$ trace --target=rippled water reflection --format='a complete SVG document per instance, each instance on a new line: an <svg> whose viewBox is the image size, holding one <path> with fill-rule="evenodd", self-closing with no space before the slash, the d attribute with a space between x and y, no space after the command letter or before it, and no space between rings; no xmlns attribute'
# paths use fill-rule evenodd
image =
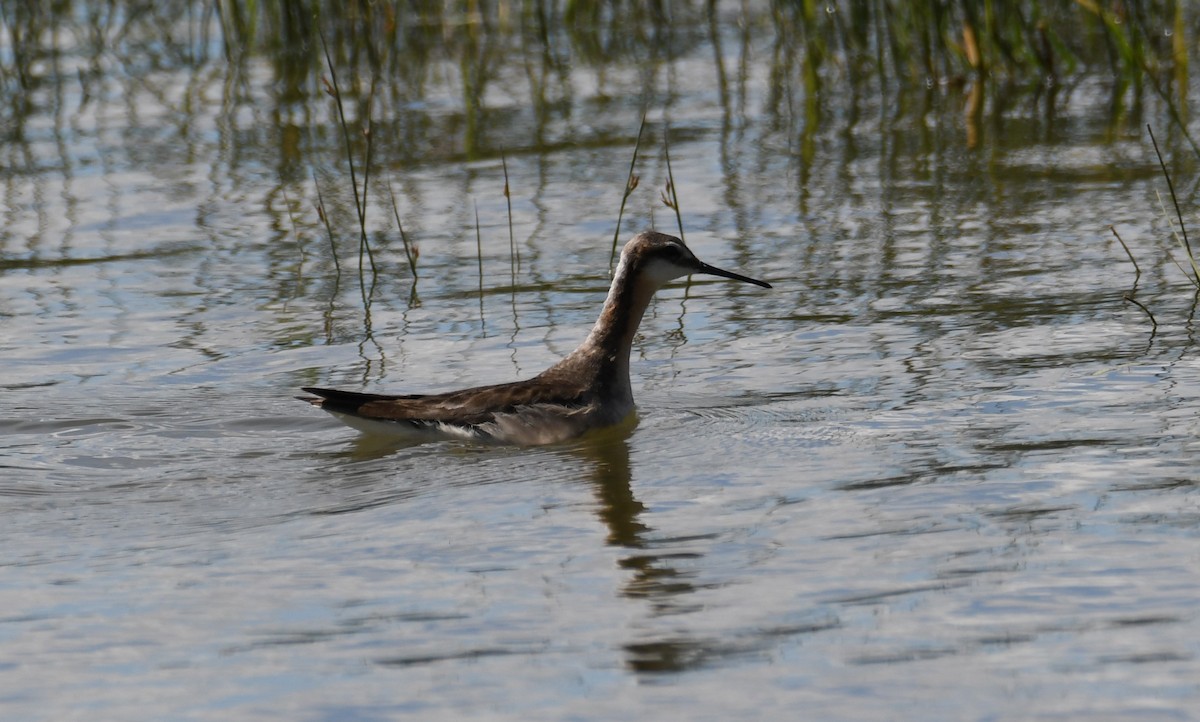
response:
<svg viewBox="0 0 1200 722"><path fill-rule="evenodd" d="M711 46L701 42L666 63L674 82L653 110L628 222L670 230L675 220L657 197L666 175L661 136L670 117L671 160L690 245L707 261L772 281L774 292L706 280L665 290L649 311L633 358L640 424L562 446L519 450L449 443L403 446L362 438L290 397L305 383L415 391L529 377L570 350L588 330L605 292L613 226L640 116L634 67L618 59L604 88L589 65L570 70L579 90L542 125L495 97L482 104L501 131L463 142L452 74L431 84L426 107L405 107L421 138L401 137L390 173L420 255L415 285L383 199L369 209L380 274L365 306L352 231L338 234L340 277L315 212L314 169L332 218L353 229L337 129L328 107L287 103L263 58L243 58L236 78L217 59L181 63L137 82L134 67L118 63L85 97L49 68L22 131L4 140L0 299L3 320L0 437L0 711L5 719L789 719L800 709L811 719L1189 719L1200 702L1197 541L1194 303L1157 209L1158 169L1136 123L1111 117L1104 88L1084 80L1048 113L1034 101L975 128L949 88L890 110L873 99L833 99L817 126L770 105L770 69L748 61L737 94L712 98ZM1158 323L1121 299L1136 279L1106 226L1117 225L1143 264L1136 292ZM726 54L767 47L759 25L720 27ZM520 270L510 257L501 151L506 157ZM453 126L419 163L408 157L439 121Z"/></svg>

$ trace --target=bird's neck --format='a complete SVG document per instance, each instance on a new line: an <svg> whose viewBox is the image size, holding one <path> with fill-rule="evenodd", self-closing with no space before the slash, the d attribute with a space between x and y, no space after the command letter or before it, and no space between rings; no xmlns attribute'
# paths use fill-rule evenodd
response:
<svg viewBox="0 0 1200 722"><path fill-rule="evenodd" d="M614 394L626 396L632 400L629 377L629 359L634 338L644 314L656 289L651 283L639 283L622 259L617 268L601 313L587 338L562 364L574 366L590 376L592 384Z"/></svg>

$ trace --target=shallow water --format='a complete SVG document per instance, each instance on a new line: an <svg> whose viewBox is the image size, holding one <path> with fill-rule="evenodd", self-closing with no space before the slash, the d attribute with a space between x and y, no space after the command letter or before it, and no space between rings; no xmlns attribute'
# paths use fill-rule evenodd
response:
<svg viewBox="0 0 1200 722"><path fill-rule="evenodd" d="M363 438L291 397L304 384L416 392L528 377L564 355L586 334L606 290L613 228L639 122L636 65L571 68L574 96L539 124L503 69L485 104L492 124L472 151L454 111L459 79L447 70L407 112L424 120L425 155L385 166L420 255L414 285L384 196L368 207L380 273L365 305L341 139L328 106L283 103L266 60L249 56L232 72L218 53L144 74L135 51L101 53L99 78L74 80L88 54L69 47L29 97L34 106L3 144L0 250L0 353L6 362L0 401L0 715L7 719L775 719L803 710L810 719L1191 719L1200 700L1198 428L1193 289L1167 256L1174 250L1154 194L1165 185L1139 123L1169 124L1152 102L1144 119L1114 119L1104 81L1083 80L1048 113L1032 100L975 129L950 88L890 109L863 99L852 122L835 99L817 127L770 106L770 69L740 57L740 42L762 51L761 25L720 27L729 68L747 62L738 92L714 99L711 44L700 41L667 63L622 234L651 225L672 232L675 214L662 206L664 122L688 243L703 260L771 281L774 291L704 278L660 292L633 353L639 425L562 445L523 450L445 442L406 447ZM340 276L315 211L314 169L339 234ZM1143 266L1136 293L1158 322L1124 300L1136 276L1107 226L1117 226ZM507 165L518 268L510 251L503 167ZM1166 130L1168 154L1190 152Z"/></svg>

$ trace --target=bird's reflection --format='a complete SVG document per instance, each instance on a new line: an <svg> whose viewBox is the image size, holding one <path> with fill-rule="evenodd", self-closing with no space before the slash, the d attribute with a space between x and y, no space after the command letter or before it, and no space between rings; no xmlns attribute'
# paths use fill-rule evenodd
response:
<svg viewBox="0 0 1200 722"><path fill-rule="evenodd" d="M607 544L632 551L619 560L620 566L633 574L621 589L622 596L649 602L655 614L677 614L693 608L682 599L697 588L686 578L690 575L672 565L671 560L683 558L694 559L698 556L695 552L662 551L678 540L654 538L654 529L643 521L646 508L633 493L629 438L633 428L623 428L584 437L575 448L577 455L589 463L594 492L598 503L597 516L608 529ZM640 672L671 672L688 668L697 657L696 648L704 643L685 635L667 640L640 640L624 644L626 662L630 668Z"/></svg>
<svg viewBox="0 0 1200 722"><path fill-rule="evenodd" d="M644 536L651 530L638 519L645 510L644 505L634 496L631 484L630 449L628 441L630 429L615 429L585 437L575 449L579 457L588 462L598 504L598 515L609 531L607 541L609 545L638 549L643 548L645 544Z"/></svg>
<svg viewBox="0 0 1200 722"><path fill-rule="evenodd" d="M607 530L606 544L624 550L618 560L619 566L631 573L618 592L619 596L647 603L653 615L674 615L697 609L688 599L698 586L691 580L692 572L674 565L683 558L693 563L701 556L690 543L682 550L681 543L695 541L696 537L664 537L646 523L647 508L634 494L630 439L635 424L630 424L595 432L575 441L565 449L567 455L581 462L596 499L596 515ZM693 668L721 651L711 640L698 639L685 634L677 634L669 638L638 638L626 640L623 645L627 667L638 672L655 673L673 672ZM451 445L418 445L363 436L341 455L365 464L364 475L374 478L374 463L386 460L397 452L420 453L415 448L428 449L429 454L462 453L470 450L486 454L486 447L455 447ZM358 509L365 505L360 502L348 508Z"/></svg>

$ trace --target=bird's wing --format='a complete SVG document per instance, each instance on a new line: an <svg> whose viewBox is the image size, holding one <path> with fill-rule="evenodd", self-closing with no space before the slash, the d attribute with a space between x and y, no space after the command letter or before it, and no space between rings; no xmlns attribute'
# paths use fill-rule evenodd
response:
<svg viewBox="0 0 1200 722"><path fill-rule="evenodd" d="M579 406L584 404L585 387L545 383L536 378L525 381L487 386L437 394L415 395L385 395L309 387L302 389L318 398L303 398L324 410L382 421L409 422L415 425L444 424L475 427L495 420L497 414L508 414L521 407L540 405Z"/></svg>

